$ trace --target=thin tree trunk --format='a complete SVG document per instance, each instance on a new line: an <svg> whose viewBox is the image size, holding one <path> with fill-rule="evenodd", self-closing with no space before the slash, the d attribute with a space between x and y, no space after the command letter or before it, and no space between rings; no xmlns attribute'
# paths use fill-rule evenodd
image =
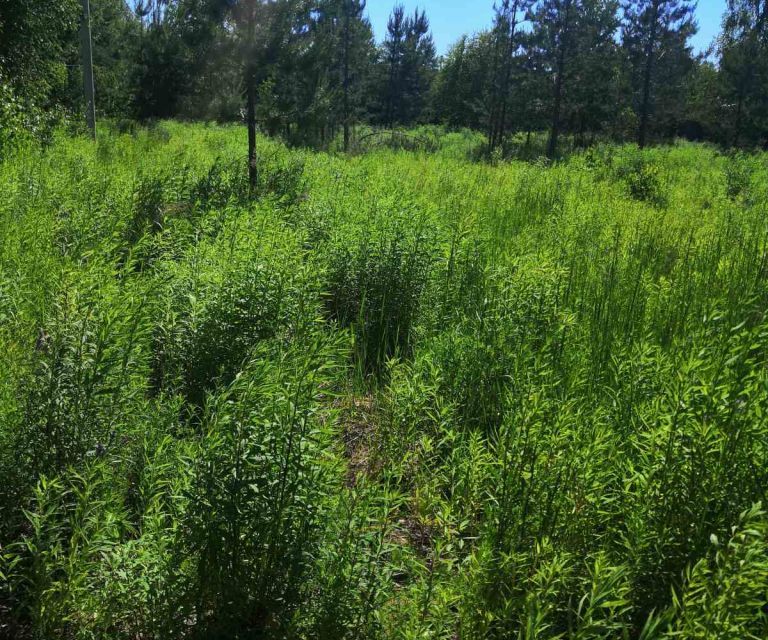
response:
<svg viewBox="0 0 768 640"><path fill-rule="evenodd" d="M82 0L82 8L83 12L81 24L81 47L82 69L84 88L86 112L86 121L91 137L96 140L95 91L93 69L90 12L90 5L89 0Z"/></svg>
<svg viewBox="0 0 768 640"><path fill-rule="evenodd" d="M560 131L560 121L562 105L562 98L564 82L564 77L570 25L570 16L571 0L567 0L565 6L565 12L560 46L560 50L558 54L557 71L555 86L552 122L547 154L550 159L554 159L556 155L558 142Z"/></svg>
<svg viewBox="0 0 768 640"><path fill-rule="evenodd" d="M388 91L386 113L386 121L387 127L391 129L394 125L395 97L395 92L396 64L394 57L390 61Z"/></svg>
<svg viewBox="0 0 768 640"><path fill-rule="evenodd" d="M349 62L350 52L350 39L351 21L350 17L351 9L349 0L345 0L344 8L345 12L344 45L343 77L344 102L343 106L344 112L344 152L348 154L350 145L350 109L349 100L350 78Z"/></svg>
<svg viewBox="0 0 768 640"><path fill-rule="evenodd" d="M659 0L654 0L653 4L651 29L645 53L646 57L646 62L643 83L643 94L641 108L641 117L638 135L638 143L641 149L646 147L647 141L647 133L650 115L651 89L652 79L654 64L654 52L656 43L658 24Z"/></svg>
<svg viewBox="0 0 768 640"><path fill-rule="evenodd" d="M255 196L258 184L258 171L256 149L256 84L255 71L252 59L254 54L256 18L254 7L251 7L248 19L248 59L246 63L246 115L248 134L248 171L250 196Z"/></svg>
<svg viewBox="0 0 768 640"><path fill-rule="evenodd" d="M508 44L504 64L504 72L501 95L501 110L498 123L498 129L496 139L497 146L503 144L506 132L506 124L509 95L509 88L511 79L512 67L512 59L515 49L515 43L519 0L515 0L510 15L509 33Z"/></svg>
<svg viewBox="0 0 768 640"><path fill-rule="evenodd" d="M733 144L734 148L740 145L743 123L743 89L740 87L739 94L736 115L735 131L734 135Z"/></svg>
<svg viewBox="0 0 768 640"><path fill-rule="evenodd" d="M495 149L496 143L495 139L497 115L499 107L499 72L500 56L499 52L500 48L500 34L497 34L494 45L494 50L493 67L491 76L492 80L491 93L491 101L489 113L488 132L488 150L489 154Z"/></svg>
<svg viewBox="0 0 768 640"><path fill-rule="evenodd" d="M256 129L255 106L255 80L253 71L249 68L247 82L247 117L248 139L248 154L249 184L251 195L255 194L258 184L258 172L256 152Z"/></svg>

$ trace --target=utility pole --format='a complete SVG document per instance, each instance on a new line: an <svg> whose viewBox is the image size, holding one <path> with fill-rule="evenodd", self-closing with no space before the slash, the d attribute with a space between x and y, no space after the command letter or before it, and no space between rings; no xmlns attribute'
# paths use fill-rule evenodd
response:
<svg viewBox="0 0 768 640"><path fill-rule="evenodd" d="M95 89L94 84L90 15L90 5L89 0L82 0L83 12L81 26L81 51L84 91L86 102L86 120L92 139L96 139Z"/></svg>

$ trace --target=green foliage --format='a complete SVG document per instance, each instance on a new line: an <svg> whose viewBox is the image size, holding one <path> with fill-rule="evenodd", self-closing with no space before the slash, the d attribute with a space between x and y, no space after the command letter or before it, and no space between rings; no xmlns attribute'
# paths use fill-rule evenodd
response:
<svg viewBox="0 0 768 640"><path fill-rule="evenodd" d="M256 123L271 137L280 136L291 145L344 152L386 145L404 149L434 149L435 140L397 128L428 124L475 131L474 157L535 159L547 153L553 159L605 140L624 143L643 131L642 141L708 140L731 147L755 149L765 144L766 22L762 0L733 0L728 6L714 56L697 56L691 43L697 29L693 3L678 0L506 0L496 3L492 23L476 34L463 36L439 59L430 29L430 17L421 10L409 15L402 6L394 6L383 41L377 45L364 0L164 0L90 0L96 104L99 120L113 118L130 128L128 117L147 123L171 117L200 121L237 122L245 115L244 87L252 81ZM82 5L76 0L4 0L0 26L0 72L21 101L26 128L47 136L52 124L67 121L82 129L84 108L79 29ZM0 113L6 121L12 100L2 95ZM387 127L375 136L367 134L370 125Z"/></svg>
<svg viewBox="0 0 768 640"><path fill-rule="evenodd" d="M2 73L0 73L0 159L19 142L19 138L23 138L25 134L24 124L25 126L24 109L21 101L16 95L14 90L4 79Z"/></svg>
<svg viewBox="0 0 768 640"><path fill-rule="evenodd" d="M477 136L426 129L441 145L432 153L382 149L352 158L298 151L260 137L259 189L250 193L239 129L163 122L150 129L103 130L98 144L57 133L46 148L14 143L0 166L0 565L0 624L14 637L134 640L138 638L598 638L765 638L768 453L768 237L765 226L765 157L730 157L696 144L649 150L604 145L559 163L474 163L465 152L477 148Z"/></svg>
<svg viewBox="0 0 768 640"><path fill-rule="evenodd" d="M712 551L686 572L684 585L680 593L675 595L672 608L660 618L674 620L664 637L692 639L701 638L743 638L756 639L765 637L768 630L767 593L765 576L768 571L768 550L765 515L759 503L743 514L726 539L722 543L714 533L711 537Z"/></svg>
<svg viewBox="0 0 768 640"><path fill-rule="evenodd" d="M629 194L635 199L660 208L667 206L668 202L666 181L661 169L639 152L623 159L622 163L616 169L617 174L626 184Z"/></svg>
<svg viewBox="0 0 768 640"><path fill-rule="evenodd" d="M270 353L269 349L260 350L229 389L210 401L203 423L204 437L192 477L189 543L197 559L198 595L203 625L224 629L249 629L256 633L286 625L303 598L303 585L310 573L327 515L327 500L333 488L333 460L326 455L329 434L320 414L320 388L333 380L338 357L338 345L324 344L321 338L306 338L296 344L297 351Z"/></svg>
<svg viewBox="0 0 768 640"><path fill-rule="evenodd" d="M726 191L729 198L736 200L742 197L749 198L752 180L757 168L754 162L748 157L742 154L736 154L726 166Z"/></svg>
<svg viewBox="0 0 768 640"><path fill-rule="evenodd" d="M421 295L427 283L434 256L434 241L426 225L413 218L414 210L410 208L385 215L377 215L378 224L353 230L351 234L343 229L331 243L328 251L327 304L329 316L343 326L351 326L354 330L356 350L362 373L367 374L380 372L387 358L400 355L406 356L411 352Z"/></svg>

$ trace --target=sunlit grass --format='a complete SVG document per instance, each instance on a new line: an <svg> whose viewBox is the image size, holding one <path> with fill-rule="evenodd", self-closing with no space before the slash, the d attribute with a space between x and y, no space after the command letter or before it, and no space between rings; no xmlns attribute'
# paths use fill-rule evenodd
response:
<svg viewBox="0 0 768 640"><path fill-rule="evenodd" d="M260 189L249 199L243 133L239 128L165 123L129 136L104 130L97 145L60 135L48 149L23 149L0 165L0 612L16 632L41 637L134 638L763 638L767 636L768 338L768 161L764 155L727 157L712 148L685 144L642 152L632 147L598 147L552 167L546 162L481 164L472 160L478 136L421 130L436 140L430 152L376 148L352 157L292 150L260 138Z"/></svg>

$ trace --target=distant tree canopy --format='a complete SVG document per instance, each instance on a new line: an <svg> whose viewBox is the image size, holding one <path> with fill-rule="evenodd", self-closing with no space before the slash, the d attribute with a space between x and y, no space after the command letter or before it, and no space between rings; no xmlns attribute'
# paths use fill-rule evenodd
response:
<svg viewBox="0 0 768 640"><path fill-rule="evenodd" d="M768 0L729 0L720 37L707 56L694 55L690 42L697 29L693 2L682 0L495 0L493 21L486 31L461 37L442 58L437 55L426 13L394 6L382 42L377 45L362 0L91 0L98 113L103 115L135 119L170 118L237 120L246 116L250 86L254 119L263 131L298 144L324 146L341 134L348 149L355 123L393 127L435 123L486 131L490 150L503 146L513 133L549 132L548 154L556 156L563 136L580 146L600 139L635 140L641 145L665 141L680 135L743 147L768 144ZM12 95L31 109L79 111L82 107L78 41L80 0L0 0L0 96Z"/></svg>
<svg viewBox="0 0 768 640"><path fill-rule="evenodd" d="M36 0L32 2L20 0L0 0L0 69L20 93L44 106L64 99L67 82L67 65L77 47L78 12L80 5L79 0Z"/></svg>

